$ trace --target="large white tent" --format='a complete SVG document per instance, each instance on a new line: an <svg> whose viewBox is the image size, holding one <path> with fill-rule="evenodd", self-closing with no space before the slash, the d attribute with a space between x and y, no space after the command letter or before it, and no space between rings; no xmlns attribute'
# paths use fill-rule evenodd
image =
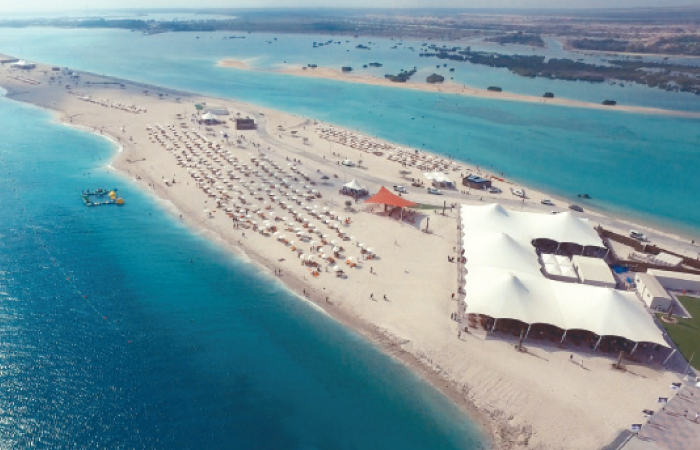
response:
<svg viewBox="0 0 700 450"><path fill-rule="evenodd" d="M549 239L561 243L572 243L584 246L604 247L602 240L586 219L579 218L568 212L564 212L557 214L539 214L507 210L499 204L492 204L484 206L462 206L463 230L481 230L488 229L508 234L514 237L518 237L529 242L535 239ZM484 228L484 224L489 224L488 228Z"/></svg>
<svg viewBox="0 0 700 450"><path fill-rule="evenodd" d="M667 346L662 333L635 294L612 289L552 280L545 277L531 240L541 238L582 245L603 246L602 241L586 221L573 216L561 218L549 215L508 211L499 205L477 206L463 205L461 209L466 276L466 312L487 315L496 319L514 319L529 324L549 324L564 330L586 330L601 336L620 336L635 342L648 342ZM571 270L571 261L558 255L542 255L542 263Z"/></svg>

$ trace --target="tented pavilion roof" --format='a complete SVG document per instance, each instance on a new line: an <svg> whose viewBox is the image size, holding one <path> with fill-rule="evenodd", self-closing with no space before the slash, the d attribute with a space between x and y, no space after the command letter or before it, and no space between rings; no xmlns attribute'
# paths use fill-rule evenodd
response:
<svg viewBox="0 0 700 450"><path fill-rule="evenodd" d="M407 207L416 206L417 204L413 202L407 200L394 194L387 189L382 185L378 193L363 202L368 203L383 204L392 206L397 207Z"/></svg>
<svg viewBox="0 0 700 450"><path fill-rule="evenodd" d="M561 243L567 242L585 246L605 247L597 233L589 224L587 220L577 217L568 211L554 215L550 214L539 214L507 210L498 203L484 206L462 206L463 217L466 213L467 220L463 220L463 230L473 229L478 230L484 229L481 224L488 223L493 231L497 231L526 239L530 242L536 239L549 239Z"/></svg>
<svg viewBox="0 0 700 450"><path fill-rule="evenodd" d="M584 245L603 245L596 233L586 222L574 216L562 219L551 215L507 211L499 205L475 206L463 205L461 209L466 276L466 312L487 315L497 319L514 319L529 324L549 324L564 330L586 330L601 336L619 336L635 342L647 342L668 346L662 333L635 294L613 289L552 280L544 276L532 240L536 238L548 238ZM566 259L555 255L543 255L543 262L567 263ZM557 238L549 237L549 232Z"/></svg>
<svg viewBox="0 0 700 450"><path fill-rule="evenodd" d="M202 120L210 121L214 121L218 120L216 115L211 112L207 112L201 116Z"/></svg>
<svg viewBox="0 0 700 450"><path fill-rule="evenodd" d="M343 185L342 186L350 190L361 191L367 191L367 189L363 186L355 179Z"/></svg>

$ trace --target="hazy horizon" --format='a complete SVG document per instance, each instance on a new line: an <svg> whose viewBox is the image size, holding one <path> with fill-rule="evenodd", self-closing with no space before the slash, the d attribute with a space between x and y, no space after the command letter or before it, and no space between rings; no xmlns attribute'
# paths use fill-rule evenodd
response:
<svg viewBox="0 0 700 450"><path fill-rule="evenodd" d="M436 0L427 8L424 1L416 0L346 0L335 2L330 7L327 0L243 0L234 4L229 0L203 0L194 8L190 0L124 0L120 1L110 0L62 0L59 5L55 0L27 0L18 3L0 4L0 13L30 13L63 12L97 12L103 10L126 10L173 9L189 10L218 9L240 9L253 8L257 9L298 8L346 9L439 9L443 8L460 9L582 9L620 9L700 7L700 0L673 0L669 1L649 0L589 0L585 1L575 0L475 0L465 4L464 0Z"/></svg>

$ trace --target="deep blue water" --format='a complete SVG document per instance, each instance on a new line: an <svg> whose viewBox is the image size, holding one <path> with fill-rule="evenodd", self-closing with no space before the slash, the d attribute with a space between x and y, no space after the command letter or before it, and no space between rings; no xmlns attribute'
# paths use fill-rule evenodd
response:
<svg viewBox="0 0 700 450"><path fill-rule="evenodd" d="M502 172L513 179L570 198L585 192L594 198L588 205L677 231L695 239L700 233L700 179L695 172L700 160L700 120L570 108L538 104L499 101L322 80L215 67L220 57L255 58L254 64L269 68L279 64L311 62L334 66L380 60L388 64L377 72L391 72L418 64L422 74L433 71L435 61L417 57L413 51L391 49L393 41L374 39L372 51L354 50L355 42L369 43L369 38L355 39L315 50L312 41L326 41L328 36L280 35L276 42L271 34L251 34L245 39L222 39L230 33L185 33L148 36L116 30L1 29L0 51L54 64L241 100L327 121L404 144L469 161ZM507 71L465 64L457 72L464 82L478 86L498 84L510 91L538 95L555 85L559 96L593 101L613 97L626 104L700 111L700 97L638 87L620 87L516 77ZM547 50L553 56L568 56L560 47Z"/></svg>
<svg viewBox="0 0 700 450"><path fill-rule="evenodd" d="M106 140L50 122L50 114L0 98L0 360L0 449L482 449L481 433L447 399L362 339L295 297L259 269L234 257L189 231L151 197L104 167L114 150ZM84 208L80 199L80 189L118 186L127 205Z"/></svg>

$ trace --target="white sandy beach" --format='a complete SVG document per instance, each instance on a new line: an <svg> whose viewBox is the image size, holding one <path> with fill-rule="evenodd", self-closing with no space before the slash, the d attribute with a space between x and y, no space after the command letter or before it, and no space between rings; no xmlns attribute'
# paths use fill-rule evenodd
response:
<svg viewBox="0 0 700 450"><path fill-rule="evenodd" d="M56 111L62 122L114 138L123 148L110 164L174 207L173 217L206 232L236 252L245 254L261 268L344 324L362 333L440 389L482 425L497 449L595 450L611 443L629 424L639 422L642 410L654 405L678 376L658 365L631 365L628 374L610 369L611 357L578 348L560 348L552 344L528 343L529 353L514 352L513 342L474 333L457 338L457 325L449 316L457 311L458 266L446 257L458 254L458 209L450 210L449 204L498 201L506 206L547 213L553 208L541 206L541 198L553 198L559 206L567 203L529 188L525 204L510 194L508 180L498 183L504 193L487 196L450 192L440 198L413 186L399 173L403 165L388 159L386 151L380 156L326 140L318 130L332 125L248 104L151 87L125 81L104 85L93 83L116 80L81 74L80 82L49 83L52 67L41 65L29 73L0 66L0 86L7 88L9 98ZM439 206L447 202L445 215L430 208L417 213L412 222L386 217L380 208L357 203L346 209L346 197L337 193L344 182L355 178L375 193L380 186L405 185L409 200ZM233 112L222 125L207 127L191 121L195 103L220 106ZM430 89L532 102L532 97L488 93L461 87L416 85L415 89ZM674 235L642 227L653 240L689 254L694 249ZM584 214L594 222L624 232L634 225L595 212ZM258 130L238 132L230 119L238 116L256 118ZM328 263L310 249L312 239L330 256L334 247L343 247L334 263ZM290 241L305 253L317 255L318 268L302 265ZM250 226L264 227L266 220L286 236L287 243L280 242L280 235L264 235ZM454 177L471 172L490 175L460 162L452 171ZM345 168L338 163L346 158L363 161L362 167ZM311 76L342 76L328 69L316 69ZM377 255L365 260L360 243ZM342 267L347 277L335 277L333 266ZM353 240L347 240L331 225L336 223ZM596 107L600 105L580 105L557 99L562 105ZM274 194L287 203L272 202L268 194ZM408 177L422 177L420 170L412 169ZM571 353L585 364L571 364ZM355 268L345 263L348 257L354 258ZM428 216L430 233L423 232ZM292 70L296 76L312 72ZM391 82L363 81L381 85ZM216 200L229 196L220 206ZM211 174L211 183L201 173ZM324 185L322 175L330 177Z"/></svg>
<svg viewBox="0 0 700 450"><path fill-rule="evenodd" d="M496 92L454 83L449 81L442 83L433 84L413 82L399 83L375 76L359 74L355 72L344 73L340 69L320 67L314 68L289 65L275 72L295 76L299 76L328 79L348 82L399 88L460 95L482 98L553 105L568 107L618 111L632 113L662 115L692 118L700 118L700 113L689 112L647 107L624 105L606 106L599 103L595 103L562 98L546 98L506 92ZM241 70L258 71L266 70L255 68L244 61L233 59L225 59L218 62L219 66Z"/></svg>

